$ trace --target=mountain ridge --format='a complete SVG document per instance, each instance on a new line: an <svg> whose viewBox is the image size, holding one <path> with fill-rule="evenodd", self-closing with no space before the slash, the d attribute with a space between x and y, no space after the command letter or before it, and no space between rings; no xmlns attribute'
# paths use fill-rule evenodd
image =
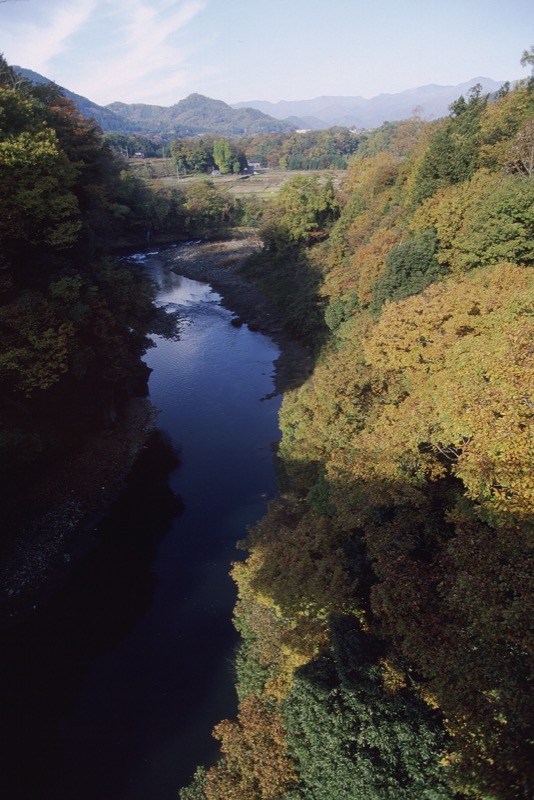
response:
<svg viewBox="0 0 534 800"><path fill-rule="evenodd" d="M385 122L409 118L415 113L429 119L447 116L451 103L474 86L480 84L484 93L495 93L505 82L485 77L477 77L456 85L428 84L394 93L382 93L369 99L356 95L323 95L307 100L285 101L243 101L231 104L196 93L192 93L171 106L161 106L153 104L116 102L103 106L60 86L66 96L73 100L83 115L94 119L105 132L152 135L189 136L211 133L229 136L290 132L302 128L316 130L337 126L352 128L376 128ZM49 79L32 71L17 66L13 67L19 74L37 84L54 83Z"/></svg>
<svg viewBox="0 0 534 800"><path fill-rule="evenodd" d="M250 100L232 104L236 108L243 107L256 108L278 119L288 119L309 120L312 128L329 127L339 125L358 128L368 128L379 127L383 122L404 119L412 116L415 110L427 118L437 118L447 115L450 104L476 84L480 84L484 93L494 93L506 82L480 76L456 85L429 84L404 90L397 93L383 93L367 99L357 95L322 95L306 100L287 101L283 100L276 102Z"/></svg>
<svg viewBox="0 0 534 800"><path fill-rule="evenodd" d="M73 100L83 116L94 119L104 132L117 132L128 134L187 136L212 133L229 136L292 132L296 127L290 123L273 118L256 109L235 109L221 100L216 100L194 92L170 107L141 103L129 104L118 101L102 107L92 101L64 87L59 86L65 96ZM23 77L36 84L54 84L52 80L30 70L15 65L14 70Z"/></svg>

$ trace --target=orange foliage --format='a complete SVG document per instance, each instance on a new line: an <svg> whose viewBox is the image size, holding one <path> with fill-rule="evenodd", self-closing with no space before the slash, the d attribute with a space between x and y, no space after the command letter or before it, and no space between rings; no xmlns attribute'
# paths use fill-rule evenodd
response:
<svg viewBox="0 0 534 800"><path fill-rule="evenodd" d="M205 791L206 800L276 800L282 797L297 779L293 763L286 754L285 731L281 714L272 708L270 703L255 696L249 696L241 703L237 721L225 720L215 727L214 735L221 743L223 760L207 772Z"/></svg>

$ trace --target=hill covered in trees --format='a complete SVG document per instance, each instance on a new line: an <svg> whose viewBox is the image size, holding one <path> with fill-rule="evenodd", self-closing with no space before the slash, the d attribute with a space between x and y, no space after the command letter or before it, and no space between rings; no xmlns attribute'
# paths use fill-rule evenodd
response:
<svg viewBox="0 0 534 800"><path fill-rule="evenodd" d="M167 107L144 104L129 104L118 102L103 106L59 86L63 95L73 101L82 115L89 119L94 119L103 131L130 134L189 136L204 133L215 133L219 135L234 136L293 131L295 126L288 122L275 119L256 109L249 108L235 109L222 101L209 98L199 94L192 94L172 106ZM36 85L46 86L52 83L49 79L30 70L15 66L16 73Z"/></svg>
<svg viewBox="0 0 534 800"><path fill-rule="evenodd" d="M307 381L284 396L280 419L282 435L279 451L281 494L243 544L249 556L232 571L239 591L234 621L243 638L236 660L239 715L219 724L213 733L221 745L221 760L181 791L182 800L295 800L480 798L486 800L524 800L532 795L529 687L532 665L532 526L534 507L532 439L534 256L534 87L531 79L491 101L476 87L453 103L449 117L430 124L414 119L377 130L351 163L340 193L313 175L285 185L264 217L261 233L265 248L244 268L283 309L288 331L310 344L317 362Z"/></svg>

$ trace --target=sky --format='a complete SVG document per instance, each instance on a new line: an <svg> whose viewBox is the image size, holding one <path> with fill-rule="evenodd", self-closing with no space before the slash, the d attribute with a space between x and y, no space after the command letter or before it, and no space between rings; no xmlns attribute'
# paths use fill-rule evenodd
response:
<svg viewBox="0 0 534 800"><path fill-rule="evenodd" d="M0 49L9 64L32 69L68 89L103 105L117 100L170 106L194 92L229 103L254 100L296 100L328 95L372 97L382 93L394 93L428 84L455 85L479 76L512 81L530 74L520 63L522 52L534 44L534 0L277 0L0 0Z"/></svg>

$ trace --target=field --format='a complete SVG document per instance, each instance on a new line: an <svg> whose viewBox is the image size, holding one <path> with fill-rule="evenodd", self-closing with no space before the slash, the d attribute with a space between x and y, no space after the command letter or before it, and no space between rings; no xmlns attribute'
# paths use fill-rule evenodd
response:
<svg viewBox="0 0 534 800"><path fill-rule="evenodd" d="M227 188L235 197L244 197L254 194L265 200L273 198L282 186L297 174L319 174L333 178L334 183L337 187L346 174L344 170L294 171L265 168L252 175L225 175L217 176L197 175L179 176L171 158L164 159L130 159L129 166L138 176L143 178L154 188L162 187L173 188L184 186L208 178L217 186Z"/></svg>

